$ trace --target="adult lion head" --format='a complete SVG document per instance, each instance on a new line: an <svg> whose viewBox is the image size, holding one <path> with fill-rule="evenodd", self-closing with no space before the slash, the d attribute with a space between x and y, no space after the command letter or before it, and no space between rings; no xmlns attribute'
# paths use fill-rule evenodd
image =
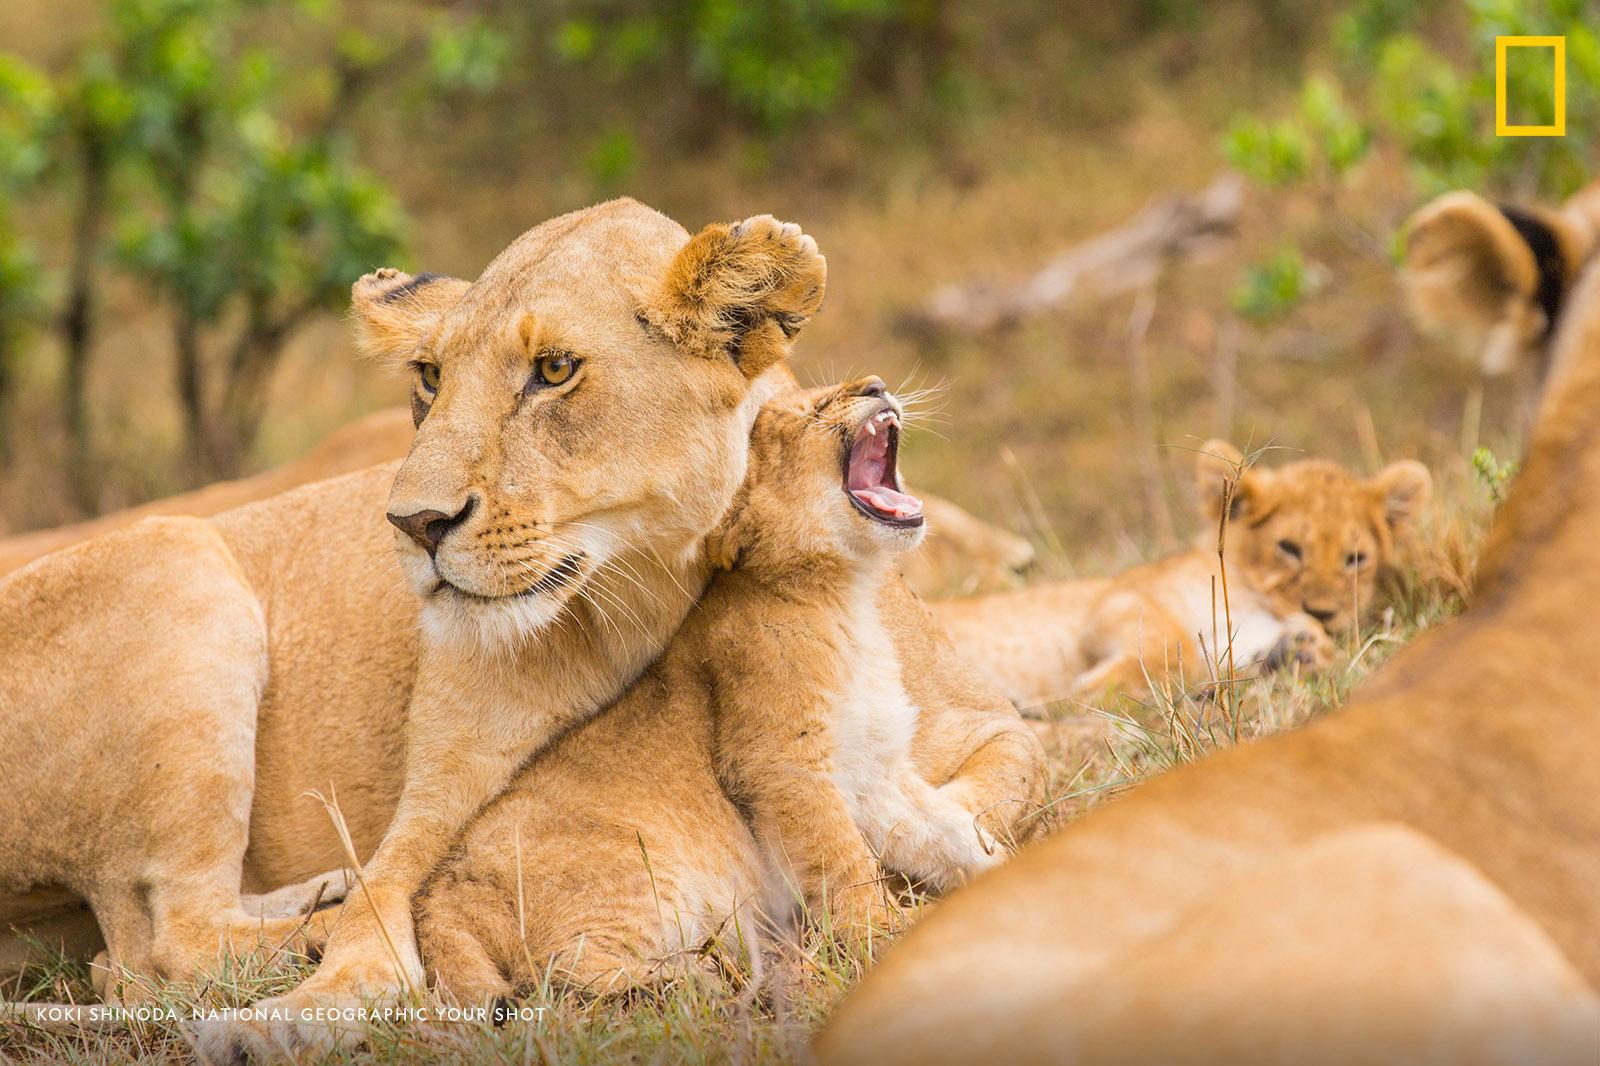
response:
<svg viewBox="0 0 1600 1066"><path fill-rule="evenodd" d="M809 236L768 216L703 229L693 237L667 217L631 200L617 200L548 221L520 237L474 282L387 270L366 276L354 286L354 310L365 347L411 367L416 436L387 502L405 573L424 602L423 623L434 636L471 638L492 646L521 639L549 623L592 576L642 553L669 562L698 551L701 538L721 517L744 475L748 432L760 403L788 378L779 363L823 296L826 263Z"/></svg>

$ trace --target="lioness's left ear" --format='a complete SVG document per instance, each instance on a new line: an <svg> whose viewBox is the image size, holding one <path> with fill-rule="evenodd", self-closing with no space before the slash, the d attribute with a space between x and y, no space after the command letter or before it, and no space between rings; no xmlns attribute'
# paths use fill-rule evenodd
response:
<svg viewBox="0 0 1600 1066"><path fill-rule="evenodd" d="M352 287L352 316L356 325L358 348L369 356L399 360L407 358L444 312L456 304L470 286L469 282L437 274L426 273L413 275L391 268L385 268L362 276Z"/></svg>
<svg viewBox="0 0 1600 1066"><path fill-rule="evenodd" d="M1380 472L1372 483L1391 529L1398 534L1409 532L1426 506L1431 496L1432 483L1431 474L1422 463L1412 460L1393 463Z"/></svg>
<svg viewBox="0 0 1600 1066"><path fill-rule="evenodd" d="M641 320L692 355L730 359L752 380L789 353L792 339L821 305L826 282L826 262L813 240L796 226L762 214L733 225L707 225L679 251L658 288L644 300L638 311Z"/></svg>

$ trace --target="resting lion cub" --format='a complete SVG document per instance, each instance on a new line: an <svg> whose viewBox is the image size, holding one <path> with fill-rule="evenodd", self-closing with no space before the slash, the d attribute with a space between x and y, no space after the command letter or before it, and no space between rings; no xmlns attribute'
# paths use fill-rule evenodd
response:
<svg viewBox="0 0 1600 1066"><path fill-rule="evenodd" d="M933 610L963 654L991 675L1010 698L1027 707L1061 699L1090 700L1114 688L1137 694L1168 675L1203 684L1225 670L1231 648L1232 666L1241 672L1297 664L1312 670L1327 665L1333 650L1331 637L1348 631L1376 604L1379 574L1392 564L1397 543L1408 536L1432 492L1428 469L1413 460L1392 463L1371 480L1362 480L1334 463L1306 458L1274 468L1248 467L1238 449L1217 439L1200 447L1196 470L1202 532L1195 548L1108 578L1052 583L1006 593L937 603ZM1224 605L1216 545L1224 507L1228 512L1226 542L1228 604Z"/></svg>
<svg viewBox="0 0 1600 1066"><path fill-rule="evenodd" d="M980 778L934 788L912 763L919 708L906 693L880 595L898 557L922 539L922 504L900 490L896 469L899 410L880 380L849 384L770 401L755 424L748 479L714 545L725 566L662 657L620 702L537 758L459 836L451 855L419 894L414 915L424 964L435 983L463 1002L478 1002L540 982L550 963L577 983L612 991L657 977L674 954L691 951L721 929L747 931L763 917L781 921L798 903L832 909L835 924L857 934L887 918L878 865L943 890L1001 861L1001 844L1034 793L1040 766L1025 747Z"/></svg>

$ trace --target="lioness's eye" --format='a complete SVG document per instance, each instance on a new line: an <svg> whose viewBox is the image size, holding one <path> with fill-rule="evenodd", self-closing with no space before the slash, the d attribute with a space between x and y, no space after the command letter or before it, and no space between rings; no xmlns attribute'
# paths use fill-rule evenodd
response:
<svg viewBox="0 0 1600 1066"><path fill-rule="evenodd" d="M1357 551L1347 554L1345 561L1347 567L1355 568L1359 568L1365 564L1368 558L1367 554L1363 551Z"/></svg>
<svg viewBox="0 0 1600 1066"><path fill-rule="evenodd" d="M423 391L431 396L436 393L439 387L441 376L440 368L437 364L429 363L420 363L416 365L419 378Z"/></svg>
<svg viewBox="0 0 1600 1066"><path fill-rule="evenodd" d="M559 352L552 352L540 356L534 363L534 380L532 384L536 386L556 386L564 383L571 378L576 369L577 361L571 354Z"/></svg>
<svg viewBox="0 0 1600 1066"><path fill-rule="evenodd" d="M1291 558L1297 560L1302 559L1302 549L1296 542L1286 539L1282 539L1277 544L1278 549Z"/></svg>

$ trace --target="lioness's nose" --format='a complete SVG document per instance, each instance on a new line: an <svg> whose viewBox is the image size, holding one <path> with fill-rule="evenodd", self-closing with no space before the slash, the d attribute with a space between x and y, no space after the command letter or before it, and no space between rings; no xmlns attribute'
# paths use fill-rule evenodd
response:
<svg viewBox="0 0 1600 1066"><path fill-rule="evenodd" d="M476 497L469 497L467 503L454 515L430 509L421 510L407 515L387 514L386 518L432 556L445 536L464 521L474 508Z"/></svg>
<svg viewBox="0 0 1600 1066"><path fill-rule="evenodd" d="M886 385L881 378L874 376L860 380L856 390L858 396L865 397L880 397L885 395L887 391Z"/></svg>

